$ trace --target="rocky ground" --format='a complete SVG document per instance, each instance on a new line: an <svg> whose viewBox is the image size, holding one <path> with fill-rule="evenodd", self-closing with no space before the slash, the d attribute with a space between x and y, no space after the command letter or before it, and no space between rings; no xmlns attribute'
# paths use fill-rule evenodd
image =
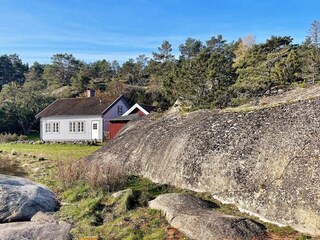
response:
<svg viewBox="0 0 320 240"><path fill-rule="evenodd" d="M57 218L52 215L41 212L37 212L31 219L31 221L25 222L15 222L0 224L0 232L1 234L0 239L5 240L15 240L19 239L28 240L64 240L71 239L69 232L71 228L70 224L64 221L61 221Z"/></svg>
<svg viewBox="0 0 320 240"><path fill-rule="evenodd" d="M43 212L51 212L51 214L57 209L58 203L53 193L47 188L41 185L35 183L25 178L2 175L0 173L0 240L33 239L64 240L70 238L69 231L70 231L71 225Z"/></svg>
<svg viewBox="0 0 320 240"><path fill-rule="evenodd" d="M264 226L246 218L242 218L229 215L223 214L211 208L209 204L191 195L186 195L173 193L171 194L166 194L158 196L157 198L149 202L149 207L157 210L161 210L170 224L174 227L180 230L193 239L198 240L208 239L213 240L221 240L219 239L231 240L235 239L242 240L261 240L268 239Z"/></svg>
<svg viewBox="0 0 320 240"><path fill-rule="evenodd" d="M90 161L98 161L102 164L110 161L119 163L131 173L149 178L153 181L199 192L208 192L217 199L226 203L233 203L241 209L266 221L270 221L283 226L288 225L298 230L311 235L320 235L320 205L318 200L319 192L318 184L320 180L319 166L320 161L320 100L317 96L319 90L315 89L315 97L308 95L308 99L272 105L253 110L249 108L239 108L235 111L217 111L201 110L189 113L171 112L160 116L156 114L148 116L142 120L130 122L115 140L89 157Z"/></svg>

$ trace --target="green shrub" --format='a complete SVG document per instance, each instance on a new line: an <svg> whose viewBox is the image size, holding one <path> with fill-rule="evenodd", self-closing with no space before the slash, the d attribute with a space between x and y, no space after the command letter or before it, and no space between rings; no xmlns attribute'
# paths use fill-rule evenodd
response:
<svg viewBox="0 0 320 240"><path fill-rule="evenodd" d="M69 189L62 193L62 202L64 202L57 215L63 219L73 222L79 222L83 221L86 223L83 225L90 225L95 224L98 220L95 214L100 205L103 195L101 192L92 191L88 185L84 183L81 183Z"/></svg>
<svg viewBox="0 0 320 240"><path fill-rule="evenodd" d="M68 202L71 203L78 201L90 195L90 186L84 183L80 183L68 189L62 193L62 198L63 200Z"/></svg>
<svg viewBox="0 0 320 240"><path fill-rule="evenodd" d="M157 240L166 239L166 234L164 230L165 229L156 229L156 230L149 234L143 237L143 240Z"/></svg>
<svg viewBox="0 0 320 240"><path fill-rule="evenodd" d="M25 135L19 135L18 138L19 141L24 141L28 139L29 138Z"/></svg>
<svg viewBox="0 0 320 240"><path fill-rule="evenodd" d="M232 98L230 101L230 106L234 107L242 105L247 103L250 102L251 99L247 97L241 96L243 97Z"/></svg>
<svg viewBox="0 0 320 240"><path fill-rule="evenodd" d="M130 232L129 236L125 237L124 240L140 240L141 238L142 237L135 235L137 234L131 233Z"/></svg>
<svg viewBox="0 0 320 240"><path fill-rule="evenodd" d="M313 239L309 236L305 236L307 235L302 234L299 238L298 240L308 240Z"/></svg>
<svg viewBox="0 0 320 240"><path fill-rule="evenodd" d="M297 82L293 83L294 88L295 87L306 88L307 87L307 83L304 81L300 83L295 83Z"/></svg>

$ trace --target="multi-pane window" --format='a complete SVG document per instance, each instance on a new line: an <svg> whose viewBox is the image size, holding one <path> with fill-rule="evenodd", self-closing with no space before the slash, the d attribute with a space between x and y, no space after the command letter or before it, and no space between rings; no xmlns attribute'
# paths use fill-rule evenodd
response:
<svg viewBox="0 0 320 240"><path fill-rule="evenodd" d="M79 133L83 133L84 131L84 122L78 122L78 131Z"/></svg>
<svg viewBox="0 0 320 240"><path fill-rule="evenodd" d="M123 113L123 106L119 105L117 107L118 115L122 115Z"/></svg>
<svg viewBox="0 0 320 240"><path fill-rule="evenodd" d="M45 132L48 133L59 133L59 122L49 122L45 123Z"/></svg>
<svg viewBox="0 0 320 240"><path fill-rule="evenodd" d="M93 127L92 128L93 130L97 130L98 128L98 124L97 123L93 123Z"/></svg>
<svg viewBox="0 0 320 240"><path fill-rule="evenodd" d="M82 121L80 122L69 122L69 132L72 133L84 133L84 122Z"/></svg>
<svg viewBox="0 0 320 240"><path fill-rule="evenodd" d="M45 131L46 133L50 133L51 131L51 124L50 123L46 123L45 126Z"/></svg>
<svg viewBox="0 0 320 240"><path fill-rule="evenodd" d="M76 131L76 122L69 122L69 132L71 133L75 133Z"/></svg>
<svg viewBox="0 0 320 240"><path fill-rule="evenodd" d="M53 124L53 132L55 133L59 133L59 124L60 123L56 122L54 123Z"/></svg>

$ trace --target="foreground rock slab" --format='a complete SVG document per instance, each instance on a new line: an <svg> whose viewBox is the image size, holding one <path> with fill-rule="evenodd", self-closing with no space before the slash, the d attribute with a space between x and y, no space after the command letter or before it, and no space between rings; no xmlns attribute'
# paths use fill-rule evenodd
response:
<svg viewBox="0 0 320 240"><path fill-rule="evenodd" d="M165 194L157 197L156 199L149 202L149 207L153 209L160 210L164 213L167 220L172 226L183 232L192 239L201 240L205 239L208 240L222 240L220 239L229 240L234 239L245 240L256 239L254 240L263 239L267 239L266 234L262 226L248 219L225 215L209 208L207 203L204 202L191 195L173 194Z"/></svg>
<svg viewBox="0 0 320 240"><path fill-rule="evenodd" d="M51 212L55 210L57 206L57 202L55 198L53 193L47 188L41 185L35 183L25 178L11 176L1 175L0 173L0 222L27 221L31 219L33 215L39 211L47 212Z"/></svg>
<svg viewBox="0 0 320 240"><path fill-rule="evenodd" d="M43 239L50 240L63 240L70 239L69 230L70 232L71 225L63 221L60 221L54 217L45 213L39 212L31 220L31 222L24 222L8 223L0 224L0 239L3 240L45 240Z"/></svg>

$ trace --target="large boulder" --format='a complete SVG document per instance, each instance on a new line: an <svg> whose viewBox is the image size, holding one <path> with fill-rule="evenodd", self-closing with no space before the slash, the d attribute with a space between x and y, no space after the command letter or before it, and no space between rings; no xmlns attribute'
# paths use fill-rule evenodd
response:
<svg viewBox="0 0 320 240"><path fill-rule="evenodd" d="M24 222L8 223L0 224L0 239L3 240L45 240L43 239L50 240L66 240L71 238L69 232L71 228L71 225L63 221L60 221L56 218L51 215L46 214L41 212L34 215L30 222Z"/></svg>
<svg viewBox="0 0 320 240"><path fill-rule="evenodd" d="M25 178L11 176L1 175L0 173L0 222L27 221L31 219L33 215L39 211L47 212L51 212L55 210L57 206L57 202L55 198L53 193L47 188L41 185L35 183Z"/></svg>
<svg viewBox="0 0 320 240"><path fill-rule="evenodd" d="M209 208L207 204L191 195L173 194L165 194L157 197L156 199L149 202L149 207L153 209L160 210L163 212L168 222L174 227L185 233L189 237L196 240L201 240L205 239L210 240L218 240L223 239L228 240L235 239L239 240L262 239L266 239L266 234L262 226L248 219L225 215Z"/></svg>
<svg viewBox="0 0 320 240"><path fill-rule="evenodd" d="M161 116L151 114L138 121L129 122L118 136L87 159L94 161L117 163L133 174L144 176L155 182L168 184L201 192L210 192L216 198L223 202L235 204L241 209L269 221L282 225L288 225L300 231L313 235L320 235L320 190L319 186L320 178L320 98L251 111L240 109L236 112L200 110L187 114L172 113Z"/></svg>

